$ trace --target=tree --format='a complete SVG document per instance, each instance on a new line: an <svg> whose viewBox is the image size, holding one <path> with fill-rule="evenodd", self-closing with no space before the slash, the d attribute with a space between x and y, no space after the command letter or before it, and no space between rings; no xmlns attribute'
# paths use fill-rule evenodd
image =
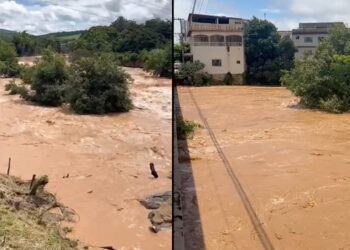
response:
<svg viewBox="0 0 350 250"><path fill-rule="evenodd" d="M28 33L24 31L25 32L18 33L13 37L12 41L16 49L18 55L21 56L31 56L35 54L36 46L36 41L33 36L29 35Z"/></svg>
<svg viewBox="0 0 350 250"><path fill-rule="evenodd" d="M18 65L17 56L15 49L11 44L7 43L0 39L0 75L4 75L9 77L13 77L18 75L20 72L20 66Z"/></svg>
<svg viewBox="0 0 350 250"><path fill-rule="evenodd" d="M163 49L157 49L150 52L146 58L144 67L146 71L152 72L152 74L163 77L169 77L169 79L172 75L172 48L171 44L169 44Z"/></svg>
<svg viewBox="0 0 350 250"><path fill-rule="evenodd" d="M129 96L129 84L131 79L129 75L122 70L110 57L101 57L94 57L84 58L72 64L70 72L70 76L67 82L68 86L67 93L67 100L74 111L80 114L103 114L113 112L125 112L130 110L132 106L131 100Z"/></svg>
<svg viewBox="0 0 350 250"><path fill-rule="evenodd" d="M119 18L111 24L111 27L113 27L118 31L116 32L120 33L126 30L133 29L137 27L137 25L135 21L128 20L121 16Z"/></svg>
<svg viewBox="0 0 350 250"><path fill-rule="evenodd" d="M284 36L280 41L278 45L279 55L281 59L282 67L282 69L286 70L290 70L293 66L294 65L293 63L295 55L295 54L297 51L296 46L295 48L294 42L289 38L291 37Z"/></svg>
<svg viewBox="0 0 350 250"><path fill-rule="evenodd" d="M330 30L329 35L330 33L329 40L337 54L348 55L350 55L350 32L348 28L342 25L337 25L334 29Z"/></svg>
<svg viewBox="0 0 350 250"><path fill-rule="evenodd" d="M182 62L182 49L180 44L174 44L174 61L178 61ZM189 53L190 51L190 44L188 42L184 42L184 53Z"/></svg>
<svg viewBox="0 0 350 250"><path fill-rule="evenodd" d="M294 45L287 39L281 39L277 31L277 29L273 24L266 20L261 20L254 17L249 23L245 31L244 39L246 48L245 47L247 69L245 77L247 82L251 84L264 84L275 85L280 83L281 70L290 68L294 57L293 50L295 50Z"/></svg>

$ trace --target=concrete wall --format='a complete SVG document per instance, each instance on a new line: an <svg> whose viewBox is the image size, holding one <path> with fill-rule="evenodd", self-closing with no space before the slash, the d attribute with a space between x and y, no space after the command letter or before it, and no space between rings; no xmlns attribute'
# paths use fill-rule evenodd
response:
<svg viewBox="0 0 350 250"><path fill-rule="evenodd" d="M298 59L303 59L305 51L306 52L312 51L313 55L315 53L316 49L316 47L320 44L319 37L326 38L328 37L328 34L293 34L292 36L292 40L298 50L295 55L295 58ZM312 37L312 42L305 42L304 39L306 37ZM299 37L299 39L296 38Z"/></svg>

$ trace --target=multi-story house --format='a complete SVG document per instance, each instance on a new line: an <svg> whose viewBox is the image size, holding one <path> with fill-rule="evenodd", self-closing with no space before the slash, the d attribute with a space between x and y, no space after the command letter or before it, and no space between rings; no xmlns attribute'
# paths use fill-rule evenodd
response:
<svg viewBox="0 0 350 250"><path fill-rule="evenodd" d="M213 75L214 79L222 80L228 72L233 75L235 82L239 83L242 82L242 75L245 69L245 62L243 38L243 32L244 20L239 18L194 14L190 14L188 20L187 37L190 44L191 51L190 55L193 61L197 60L205 64L205 71Z"/></svg>
<svg viewBox="0 0 350 250"><path fill-rule="evenodd" d="M329 30L334 29L337 25L346 26L341 22L329 22L325 23L300 23L298 29L292 29L292 39L298 51L297 51L294 58L301 60L304 58L305 54L312 55L315 53L317 47L321 41L329 36Z"/></svg>

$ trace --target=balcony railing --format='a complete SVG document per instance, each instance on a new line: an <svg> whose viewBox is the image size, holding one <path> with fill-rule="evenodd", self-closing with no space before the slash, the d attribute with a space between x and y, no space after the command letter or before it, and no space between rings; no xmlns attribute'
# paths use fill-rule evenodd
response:
<svg viewBox="0 0 350 250"><path fill-rule="evenodd" d="M201 23L189 22L188 26L188 30L191 31L242 31L243 29L242 24L217 24Z"/></svg>
<svg viewBox="0 0 350 250"><path fill-rule="evenodd" d="M242 46L242 42L194 42L194 46L223 46L238 47Z"/></svg>

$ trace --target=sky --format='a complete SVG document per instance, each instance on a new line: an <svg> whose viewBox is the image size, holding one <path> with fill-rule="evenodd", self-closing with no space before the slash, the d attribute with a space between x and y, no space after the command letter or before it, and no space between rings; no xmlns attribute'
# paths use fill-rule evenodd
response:
<svg viewBox="0 0 350 250"><path fill-rule="evenodd" d="M264 13L266 13L266 19L274 23L279 30L290 30L298 27L298 22L324 22L341 21L348 25L350 22L350 0L333 0L329 1L321 0L197 0L196 7L194 13L221 15L249 19L255 16L259 18L264 18ZM174 0L174 14L175 18L188 18L188 14L192 11L194 0ZM177 21L175 24L175 32L179 32L179 25Z"/></svg>
<svg viewBox="0 0 350 250"><path fill-rule="evenodd" d="M0 29L6 29L20 31L26 31L32 34L37 35L54 32L80 30L89 28L98 25L109 25L120 16L140 22L153 18L159 17L159 18L171 20L172 6L171 0L0 0Z"/></svg>

